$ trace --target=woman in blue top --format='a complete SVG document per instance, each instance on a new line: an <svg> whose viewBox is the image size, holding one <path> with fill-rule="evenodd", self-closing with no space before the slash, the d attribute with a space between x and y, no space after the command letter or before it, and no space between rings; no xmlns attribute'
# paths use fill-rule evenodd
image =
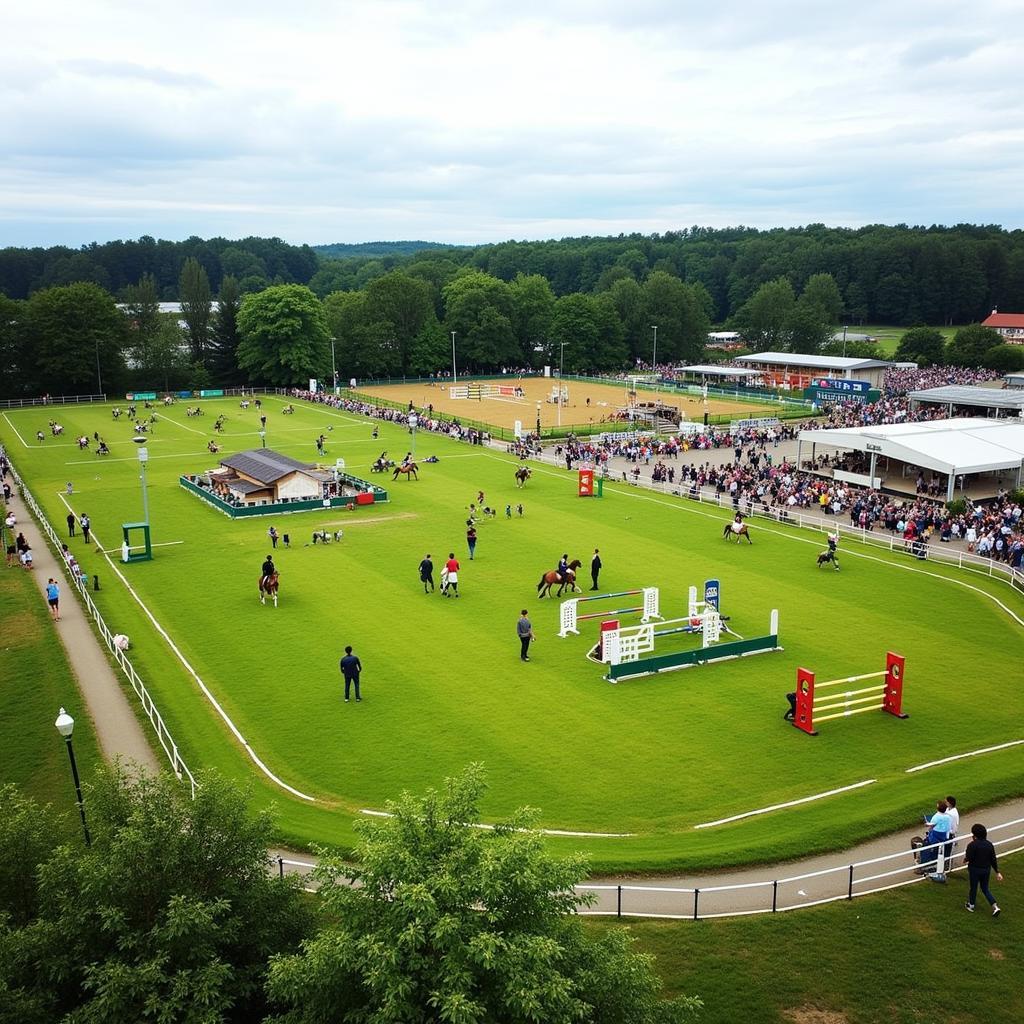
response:
<svg viewBox="0 0 1024 1024"><path fill-rule="evenodd" d="M60 621L59 606L59 586L53 578L50 578L46 586L46 596L54 621Z"/></svg>

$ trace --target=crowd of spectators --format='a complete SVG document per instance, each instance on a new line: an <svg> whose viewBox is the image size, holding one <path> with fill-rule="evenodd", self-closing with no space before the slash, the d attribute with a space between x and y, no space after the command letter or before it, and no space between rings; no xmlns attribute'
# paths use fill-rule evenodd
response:
<svg viewBox="0 0 1024 1024"><path fill-rule="evenodd" d="M979 386L999 378L1001 374L997 371L954 366L937 366L922 369L891 367L886 370L884 376L884 392L888 397L902 396L911 391L954 385Z"/></svg>

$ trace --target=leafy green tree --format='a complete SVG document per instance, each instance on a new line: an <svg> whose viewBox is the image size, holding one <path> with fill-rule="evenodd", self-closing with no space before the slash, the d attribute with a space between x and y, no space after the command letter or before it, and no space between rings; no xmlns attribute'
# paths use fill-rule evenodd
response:
<svg viewBox="0 0 1024 1024"><path fill-rule="evenodd" d="M970 367L979 367L985 365L985 357L989 350L1003 343L999 333L976 323L959 329L946 349L945 360L948 364Z"/></svg>
<svg viewBox="0 0 1024 1024"><path fill-rule="evenodd" d="M646 355L641 344L641 357L649 362L653 355L653 325L658 324L658 363L677 361L692 362L698 358L704 349L710 327L706 290L703 286L686 284L676 277L663 271L652 271L642 286L651 347Z"/></svg>
<svg viewBox="0 0 1024 1024"><path fill-rule="evenodd" d="M25 371L33 392L57 394L93 393L99 387L98 372L105 390L113 391L125 374L124 351L128 324L110 294L95 284L81 282L34 292L25 305L25 322L28 345Z"/></svg>
<svg viewBox="0 0 1024 1024"><path fill-rule="evenodd" d="M901 337L894 355L895 361L913 361L924 367L938 365L943 362L946 340L942 332L935 328L924 326L916 326L905 332Z"/></svg>
<svg viewBox="0 0 1024 1024"><path fill-rule="evenodd" d="M982 366L1003 373L1019 372L1024 370L1024 346L1018 345L1001 344L991 347L986 351L982 360Z"/></svg>
<svg viewBox="0 0 1024 1024"><path fill-rule="evenodd" d="M831 274L821 273L810 276L800 296L800 300L804 305L820 309L822 321L829 325L838 324L843 307L843 298L837 283Z"/></svg>
<svg viewBox="0 0 1024 1024"><path fill-rule="evenodd" d="M240 791L211 775L202 776L195 800L174 776L138 777L121 767L100 769L87 794L92 846L46 848L38 824L47 814L5 791L0 796L3 835L26 860L0 881L0 1000L29 1012L7 1019L89 1021L172 1021L190 1024L259 1020L263 1016L265 976L270 955L295 949L309 930L309 916L297 886L268 872L269 817L253 813ZM22 894L11 891L20 882Z"/></svg>
<svg viewBox="0 0 1024 1024"><path fill-rule="evenodd" d="M802 295L786 319L784 328L788 351L797 353L814 354L820 352L823 346L829 342L833 333L833 326L824 316L823 310L818 306L804 302Z"/></svg>
<svg viewBox="0 0 1024 1024"><path fill-rule="evenodd" d="M433 373L448 365L450 357L450 336L446 334L437 317L431 314L413 341L409 358L409 365L413 373L424 376Z"/></svg>
<svg viewBox="0 0 1024 1024"><path fill-rule="evenodd" d="M522 365L529 366L538 365L538 350L546 349L550 326L555 307L555 298L548 280L539 274L526 275L519 273L510 284L513 329L521 352Z"/></svg>
<svg viewBox="0 0 1024 1024"><path fill-rule="evenodd" d="M755 352L784 350L789 342L788 322L796 303L795 294L788 278L781 277L761 285L736 314L735 326L742 334L746 342Z"/></svg>
<svg viewBox="0 0 1024 1024"><path fill-rule="evenodd" d="M490 369L519 362L521 356L512 326L513 302L510 285L490 275L477 271L467 271L454 278L444 289L446 330L457 332L459 362L481 369Z"/></svg>
<svg viewBox="0 0 1024 1024"><path fill-rule="evenodd" d="M397 349L397 364L395 368L404 374L408 371L411 351L415 341L429 318L435 314L429 285L421 279L412 277L400 271L395 271L374 279L365 289L366 315L373 322L387 325L387 334Z"/></svg>
<svg viewBox="0 0 1024 1024"><path fill-rule="evenodd" d="M312 376L321 377L330 366L330 337L324 307L308 287L293 284L274 286L244 298L237 319L241 340L237 349L237 360L240 368L249 372L250 379L270 385L287 386L298 384Z"/></svg>
<svg viewBox="0 0 1024 1024"><path fill-rule="evenodd" d="M171 315L161 318L157 334L151 346L149 363L145 382L147 387L162 386L165 391L184 387L190 381L191 367L188 357L188 346L183 332L175 316Z"/></svg>
<svg viewBox="0 0 1024 1024"><path fill-rule="evenodd" d="M240 339L238 328L238 316L241 306L241 292L238 280L229 274L222 279L211 328L208 361L211 377L219 384L224 385L238 382L237 350Z"/></svg>
<svg viewBox="0 0 1024 1024"><path fill-rule="evenodd" d="M616 280L609 289L609 293L625 332L625 339L629 352L630 361L635 361L646 348L652 321L647 316L645 294L640 284L631 278Z"/></svg>
<svg viewBox="0 0 1024 1024"><path fill-rule="evenodd" d="M599 343L599 331L595 316L595 309L591 297L580 292L560 297L556 302L549 330L552 366L557 368L561 359L566 372L577 372L593 366Z"/></svg>
<svg viewBox="0 0 1024 1024"><path fill-rule="evenodd" d="M209 339L209 329L211 310L211 289L209 279L205 269L196 258L190 257L183 265L179 280L179 298L182 309L182 317L185 321L193 361L204 362L206 355L206 351Z"/></svg>
<svg viewBox="0 0 1024 1024"><path fill-rule="evenodd" d="M151 362L150 352L160 327L160 317L159 298L155 277L151 274L144 274L136 284L128 286L122 291L123 310L128 321L129 335L128 355L139 368L148 369Z"/></svg>
<svg viewBox="0 0 1024 1024"><path fill-rule="evenodd" d="M281 1009L276 1024L326 1024L344 1020L402 1024L532 1021L556 1024L591 1020L634 1024L691 1020L699 1005L696 1000L661 1001L650 958L634 953L623 931L595 941L571 912L581 903L571 887L585 876L585 862L580 855L557 860L547 853L543 836L535 828L536 812L521 811L489 832L472 826L480 821L479 805L485 789L480 768L470 768L439 792L431 790L422 799L407 795L387 805L392 818L359 824L359 868L325 854L316 872L323 931L303 944L302 953L277 956L271 964L269 992Z"/></svg>
<svg viewBox="0 0 1024 1024"><path fill-rule="evenodd" d="M862 324L868 315L868 303L867 296L864 286L858 281L851 281L846 288L846 295L844 303L843 315L846 319L845 322L852 322L856 324Z"/></svg>
<svg viewBox="0 0 1024 1024"><path fill-rule="evenodd" d="M4 369L4 373L0 375L0 396L13 397L26 393L25 388L29 381L29 359L25 319L26 309L24 301L11 299L0 292L0 364Z"/></svg>

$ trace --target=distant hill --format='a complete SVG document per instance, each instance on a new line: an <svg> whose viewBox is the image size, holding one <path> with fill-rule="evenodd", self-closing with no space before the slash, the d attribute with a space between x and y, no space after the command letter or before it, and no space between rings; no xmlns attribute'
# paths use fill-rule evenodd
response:
<svg viewBox="0 0 1024 1024"><path fill-rule="evenodd" d="M333 243L325 245L312 246L313 250L322 257L331 258L366 257L370 258L400 255L410 255L422 250L451 248L449 244L425 241L378 241L351 244L343 243Z"/></svg>

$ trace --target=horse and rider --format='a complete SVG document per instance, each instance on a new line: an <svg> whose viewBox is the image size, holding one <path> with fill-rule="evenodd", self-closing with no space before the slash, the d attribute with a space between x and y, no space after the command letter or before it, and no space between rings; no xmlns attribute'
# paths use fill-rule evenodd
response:
<svg viewBox="0 0 1024 1024"><path fill-rule="evenodd" d="M532 475L532 471L530 467L526 466L520 466L515 473L516 486L521 489Z"/></svg>
<svg viewBox="0 0 1024 1024"><path fill-rule="evenodd" d="M742 537L745 537L751 545L752 541L749 530L742 513L737 512L733 520L725 524L723 532L723 538L728 539L733 535L738 543Z"/></svg>
<svg viewBox="0 0 1024 1024"><path fill-rule="evenodd" d="M265 604L267 595L271 597L275 606L277 607L279 583L279 572L273 561L272 555L268 554L262 566L258 587L261 604Z"/></svg>
<svg viewBox="0 0 1024 1024"><path fill-rule="evenodd" d="M576 572L582 564L578 559L569 560L567 552L560 559L557 569L543 574L537 588L539 598L551 595L552 586L558 585L558 590L555 596L560 598L566 586L573 593L582 591L576 585Z"/></svg>
<svg viewBox="0 0 1024 1024"><path fill-rule="evenodd" d="M394 467L393 480L397 480L400 475L404 475L408 479L418 479L418 468L417 463L413 460L411 452L408 452L399 465Z"/></svg>

